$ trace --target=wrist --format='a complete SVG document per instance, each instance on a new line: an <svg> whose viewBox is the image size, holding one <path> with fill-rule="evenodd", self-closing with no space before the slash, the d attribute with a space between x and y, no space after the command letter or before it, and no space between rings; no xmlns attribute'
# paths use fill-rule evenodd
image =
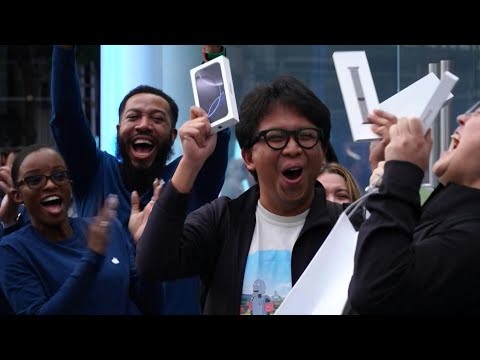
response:
<svg viewBox="0 0 480 360"><path fill-rule="evenodd" d="M209 52L204 46L202 49L202 56L205 62L213 59L221 55L226 56L226 49L224 46L220 46L218 52Z"/></svg>

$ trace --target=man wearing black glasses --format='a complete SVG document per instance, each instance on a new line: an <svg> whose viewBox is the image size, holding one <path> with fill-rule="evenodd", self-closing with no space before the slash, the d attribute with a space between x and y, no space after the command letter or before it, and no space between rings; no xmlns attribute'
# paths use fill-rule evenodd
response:
<svg viewBox="0 0 480 360"><path fill-rule="evenodd" d="M210 135L210 123L204 119L191 120L179 130L184 154L174 175L164 188L147 221L149 214L144 213L144 223L134 234L139 239L136 259L139 273L149 279L169 280L199 274L202 280L202 305L204 314L273 314L298 279L329 233L335 221L329 214L324 189L316 180L322 166L330 134L330 112L315 94L296 78L286 76L278 78L268 85L259 85L244 98L240 108L240 122L235 128L245 165L258 183L234 200L222 196L186 217L186 206L192 186L200 168L215 147L215 135ZM138 212L131 215L139 216Z"/></svg>

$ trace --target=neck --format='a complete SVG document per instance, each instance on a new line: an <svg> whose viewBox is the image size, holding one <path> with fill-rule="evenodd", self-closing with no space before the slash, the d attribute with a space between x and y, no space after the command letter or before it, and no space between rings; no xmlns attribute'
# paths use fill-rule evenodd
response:
<svg viewBox="0 0 480 360"><path fill-rule="evenodd" d="M37 224L32 220L32 226L42 235L47 239L53 242L59 242L67 239L71 237L73 233L73 230L71 226L68 218L60 224L51 225L45 224Z"/></svg>
<svg viewBox="0 0 480 360"><path fill-rule="evenodd" d="M124 183L128 191L137 191L140 195L152 188L154 179L161 177L164 165L158 166L154 166L144 169L139 169L135 168L129 163L123 163L121 166L121 175Z"/></svg>

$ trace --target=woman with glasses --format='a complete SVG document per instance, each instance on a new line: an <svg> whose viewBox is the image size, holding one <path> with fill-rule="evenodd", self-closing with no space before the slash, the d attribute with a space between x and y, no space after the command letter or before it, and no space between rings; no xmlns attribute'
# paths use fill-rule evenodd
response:
<svg viewBox="0 0 480 360"><path fill-rule="evenodd" d="M480 314L480 308L480 156L480 112L477 105L457 118L458 126L453 134L450 146L434 164L433 170L439 181L439 185L421 207L419 189L428 164L432 142L430 132L424 136L421 123L418 119L400 119L397 123L393 116L377 112L369 118L373 124L389 127L389 136L385 150L385 161L379 192L370 196L366 202L366 207L371 214L359 231L354 268L349 291L352 307L356 312L367 314Z"/></svg>
<svg viewBox="0 0 480 360"><path fill-rule="evenodd" d="M12 196L16 202L23 203L30 218L30 224L3 238L0 244L0 284L15 314L35 315L54 314L138 314L140 309L148 312L148 304L153 305L155 298L149 298L146 289L137 278L132 249L127 234L115 217L118 202L115 196L109 196L97 217L91 219L83 218L68 218L68 210L72 200L71 180L64 161L58 152L49 147L38 145L34 145L24 149L16 156L12 166L11 173L13 184Z"/></svg>
<svg viewBox="0 0 480 360"><path fill-rule="evenodd" d="M300 81L290 76L283 76L266 85L259 85L244 98L240 108L240 123L235 126L244 164L258 183L234 200L222 196L187 216L186 207L192 186L204 162L215 147L216 135L210 135L210 125L207 118L197 118L186 123L179 132L184 154L171 181L167 183L152 210L149 222L132 232L135 238L139 238L136 261L140 274L150 279L170 280L199 274L202 280L202 305L204 314L249 314L254 315L273 314L307 266L328 235L336 219L330 218L324 190L315 180L323 164L331 128L329 111L317 96ZM144 219L148 219L148 211L144 212Z"/></svg>

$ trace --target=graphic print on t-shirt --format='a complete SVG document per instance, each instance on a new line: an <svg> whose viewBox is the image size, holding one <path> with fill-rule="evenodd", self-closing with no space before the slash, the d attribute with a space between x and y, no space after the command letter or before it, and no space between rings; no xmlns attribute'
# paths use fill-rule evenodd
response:
<svg viewBox="0 0 480 360"><path fill-rule="evenodd" d="M292 216L279 216L268 211L258 201L256 212L256 223L246 263L244 274L240 310L240 315L270 315L274 313L291 289L291 262L292 250L307 217L308 210L298 215Z"/></svg>
<svg viewBox="0 0 480 360"><path fill-rule="evenodd" d="M241 309L240 312L243 315L266 315L273 314L280 305L282 301L291 289L291 275L290 271L291 251L281 250L260 251L248 256L245 275L244 276L244 287L242 293ZM250 284L249 288L246 284Z"/></svg>

